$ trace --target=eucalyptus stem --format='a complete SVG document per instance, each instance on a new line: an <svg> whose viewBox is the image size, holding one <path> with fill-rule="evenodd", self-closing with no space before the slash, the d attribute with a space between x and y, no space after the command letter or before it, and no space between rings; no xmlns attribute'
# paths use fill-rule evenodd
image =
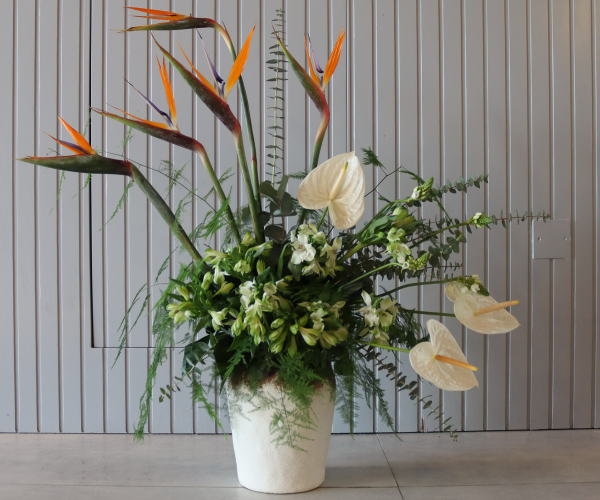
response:
<svg viewBox="0 0 600 500"><path fill-rule="evenodd" d="M241 237L231 209L229 205L229 201L223 190L218 178L213 168L205 149L202 145L198 144L196 151L200 157L212 182L222 204L227 204L226 212L225 213L233 234L238 244L241 244Z"/></svg>
<svg viewBox="0 0 600 500"><path fill-rule="evenodd" d="M472 223L468 221L467 221L456 224L455 224L435 231L427 235L427 237L414 243L410 246L410 248L414 248L427 241L434 237L436 235L443 232L448 230L458 228L467 225L471 225Z"/></svg>
<svg viewBox="0 0 600 500"><path fill-rule="evenodd" d="M400 265L394 262L391 262L373 270L343 285L342 288L343 288L358 281L362 279L378 272L386 268L393 266L397 266Z"/></svg>
<svg viewBox="0 0 600 500"><path fill-rule="evenodd" d="M449 278L451 279L436 281L418 282L402 285L398 287L386 292L382 294L376 296L379 297L393 293L402 289L417 286L419 286L431 284L442 284L454 281L456 281L455 279Z"/></svg>
<svg viewBox="0 0 600 500"><path fill-rule="evenodd" d="M368 342L360 341L359 343L364 345L368 345L374 347L380 348L388 350L410 353L411 349L395 347L391 346L386 346L378 344Z"/></svg>
<svg viewBox="0 0 600 500"><path fill-rule="evenodd" d="M338 258L338 263L344 262L349 256L351 256L363 248L367 247L369 245L361 243L359 243L356 245L342 256L339 260Z"/></svg>

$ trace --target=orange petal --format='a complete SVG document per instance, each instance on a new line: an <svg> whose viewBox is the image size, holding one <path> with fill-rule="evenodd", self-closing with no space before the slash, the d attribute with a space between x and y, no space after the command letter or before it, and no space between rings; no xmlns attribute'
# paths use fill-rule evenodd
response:
<svg viewBox="0 0 600 500"><path fill-rule="evenodd" d="M212 84L196 69L184 51L179 43L180 42L177 42L179 46L180 49L184 55L186 59L201 82L208 88L216 95L220 98L219 94L218 93L214 88Z"/></svg>
<svg viewBox="0 0 600 500"><path fill-rule="evenodd" d="M75 141L77 145L81 147L86 153L91 154L96 154L84 137L75 130L69 125L59 116L58 118L69 133Z"/></svg>
<svg viewBox="0 0 600 500"><path fill-rule="evenodd" d="M146 13L152 16L158 16L172 20L187 17L183 15L172 12L153 9L149 9L132 7L125 7L128 9ZM138 17L146 17L152 20L152 17L146 16L135 16Z"/></svg>
<svg viewBox="0 0 600 500"><path fill-rule="evenodd" d="M311 59L308 49L306 39L306 34L304 38L305 44L306 54L310 70L310 73L313 80L316 84L320 86L320 81L314 70Z"/></svg>
<svg viewBox="0 0 600 500"><path fill-rule="evenodd" d="M156 20L163 20L171 22L176 21L183 19L183 18L176 17L178 18L167 16L133 16L131 17L138 18Z"/></svg>
<svg viewBox="0 0 600 500"><path fill-rule="evenodd" d="M169 130L173 130L169 126L163 123L150 121L137 117L125 111L115 107L111 105L108 105L127 115L143 123L154 126L159 128Z"/></svg>
<svg viewBox="0 0 600 500"><path fill-rule="evenodd" d="M172 121L175 129L178 129L177 125L176 114L176 109L172 89L168 75L164 58L163 56L163 63L162 68L157 56L157 61L160 73L163 83Z"/></svg>
<svg viewBox="0 0 600 500"><path fill-rule="evenodd" d="M226 99L229 93L241 75L249 55L250 43L255 29L255 25L254 25L244 45L240 51L233 65L226 83L224 94L224 99Z"/></svg>
<svg viewBox="0 0 600 500"><path fill-rule="evenodd" d="M330 78L333 74L336 68L340 58L343 41L346 33L342 29L332 52L326 66L324 71L323 86L324 88Z"/></svg>

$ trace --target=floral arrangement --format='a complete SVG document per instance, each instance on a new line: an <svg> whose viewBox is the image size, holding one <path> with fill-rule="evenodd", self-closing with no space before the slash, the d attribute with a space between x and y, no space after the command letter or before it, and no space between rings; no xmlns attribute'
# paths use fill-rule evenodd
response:
<svg viewBox="0 0 600 500"><path fill-rule="evenodd" d="M161 401L184 383L191 385L193 401L202 404L218 422L216 409L208 399L203 371L215 375L210 384L244 382L255 395L265 380L275 378L299 410L292 417L294 425L311 425L310 403L319 384L335 382L340 412L352 430L357 398L376 399L378 412L393 431L393 424L380 383L372 369L374 363L395 385L437 415L445 432L453 429L420 393L417 380L410 381L395 366L382 360L381 351L408 352L411 364L420 377L442 389L465 391L478 385L474 372L448 328L431 318L423 329L418 316L443 314L405 308L396 301L396 291L415 286L446 285L446 296L454 302L454 316L470 330L484 334L507 333L520 325L506 309L518 301L496 303L476 275L453 275L461 266L447 263L453 253L458 253L469 232L512 220L512 216L496 218L479 212L466 220L453 219L443 206L445 195L477 188L489 179L484 175L439 186L403 168L386 170L372 150L365 148L362 161L352 152L337 155L319 164L320 149L331 115L324 91L337 66L346 33L342 31L323 70L309 41L304 40L308 69L295 60L283 40L283 12L278 10L269 66L274 72L274 125L269 128L274 141L266 156L273 171L272 179L261 182L248 100L241 75L249 55L253 28L238 55L225 27L212 20L163 11L128 7L159 23L135 27L126 31L215 28L225 42L234 62L226 80L220 76L206 53L212 84L193 64L180 46L186 65L154 40L163 60L158 62L169 111L165 112L136 90L163 122L150 121L122 111L123 116L94 108L94 112L151 136L198 153L221 203L188 235L179 222L180 210L174 212L131 159L112 159L97 154L82 135L61 120L74 141L55 140L75 154L71 156L29 157L21 161L62 170L127 176L145 193L191 257L153 307L155 344L136 434L140 438L147 420L157 367L164 361L176 329L185 328L183 374L161 391ZM218 178L202 144L179 129L166 59L231 134L246 188L247 205L232 208L223 177ZM281 76L286 63L291 68L322 116L307 171L281 176L277 167L283 150L280 106L282 99ZM410 198L389 200L379 197L385 204L371 220L362 221L366 196L377 196L377 189L365 195L364 165L406 175L416 184ZM295 446L297 435L290 426L280 425L285 407L276 410L272 432L277 442ZM250 155L248 163L240 122L226 102L236 84L240 94ZM209 238L224 228L226 232L222 248L198 251L198 240ZM439 206L440 216L436 221L419 217L419 207L428 202ZM381 276L399 285L377 294L374 280ZM295 198L287 189L289 177L302 179ZM122 330L123 341L130 325L126 317ZM277 401L264 402L276 407Z"/></svg>

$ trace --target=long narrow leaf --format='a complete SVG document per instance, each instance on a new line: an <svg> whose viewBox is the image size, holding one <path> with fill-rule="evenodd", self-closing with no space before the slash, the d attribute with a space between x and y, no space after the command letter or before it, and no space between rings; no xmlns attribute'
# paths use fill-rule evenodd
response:
<svg viewBox="0 0 600 500"><path fill-rule="evenodd" d="M197 151L199 145L198 141L183 134L177 131L160 127L153 124L123 117L94 108L92 108L96 113L124 124L130 127L157 138L192 151Z"/></svg>
<svg viewBox="0 0 600 500"><path fill-rule="evenodd" d="M142 31L165 30L179 30L210 27L216 29L221 30L220 25L213 20L208 18L203 18L185 17L178 20L132 27L122 31Z"/></svg>
<svg viewBox="0 0 600 500"><path fill-rule="evenodd" d="M21 161L32 164L60 170L83 173L100 174L108 174L132 176L132 165L128 161L112 159L93 154L93 155L60 156L56 157L29 157L17 159Z"/></svg>
<svg viewBox="0 0 600 500"><path fill-rule="evenodd" d="M131 165L132 171L132 176L137 185L144 193L167 223L175 235L190 254L194 260L200 260L201 256L196 249L186 233L181 226L170 208L159 194L147 180L145 177L135 166Z"/></svg>

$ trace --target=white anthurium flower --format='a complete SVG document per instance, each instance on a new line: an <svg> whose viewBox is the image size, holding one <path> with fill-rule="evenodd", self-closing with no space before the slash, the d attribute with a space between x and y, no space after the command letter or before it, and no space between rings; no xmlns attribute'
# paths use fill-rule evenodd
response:
<svg viewBox="0 0 600 500"><path fill-rule="evenodd" d="M455 339L446 327L438 321L432 319L427 322L427 328L430 335L430 342L423 342L418 344L410 351L409 358L413 369L424 379L430 382L440 389L448 391L465 391L479 385L473 372L478 369L469 364Z"/></svg>
<svg viewBox="0 0 600 500"><path fill-rule="evenodd" d="M294 249L291 259L292 264L300 264L305 261L310 263L314 258L316 254L316 251L313 246L309 243L308 239L308 235L304 234L299 234L295 239L292 245Z"/></svg>
<svg viewBox="0 0 600 500"><path fill-rule="evenodd" d="M454 302L454 312L458 320L468 328L478 333L489 334L507 333L517 328L521 325L516 318L504 308L519 304L518 300L499 303L490 296L481 295L469 289L461 283L453 282L446 286L445 291L448 298Z"/></svg>
<svg viewBox="0 0 600 500"><path fill-rule="evenodd" d="M337 229L347 229L353 227L360 219L364 212L365 177L363 167L353 152L341 154L329 159L310 172L300 185L298 189L298 202L306 209L323 209L328 207L332 223Z"/></svg>
<svg viewBox="0 0 600 500"><path fill-rule="evenodd" d="M468 328L478 333L487 334L507 333L518 328L520 324L517 319L503 308L518 304L518 301L510 301L499 303L490 296L464 293L457 297L454 306L454 312L458 320Z"/></svg>

